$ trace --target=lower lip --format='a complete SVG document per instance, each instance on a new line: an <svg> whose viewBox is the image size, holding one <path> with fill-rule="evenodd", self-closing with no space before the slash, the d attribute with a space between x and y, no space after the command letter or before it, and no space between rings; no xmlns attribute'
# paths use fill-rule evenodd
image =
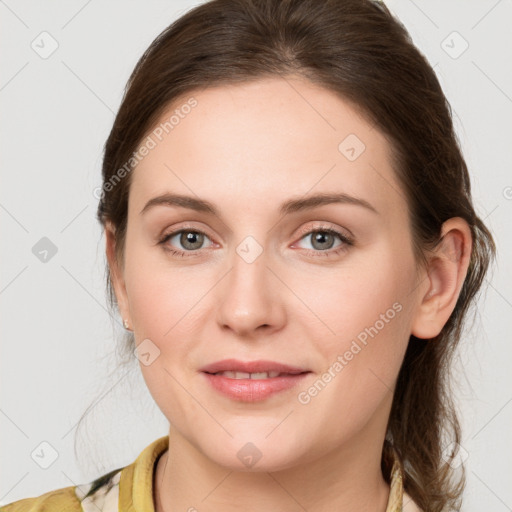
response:
<svg viewBox="0 0 512 512"><path fill-rule="evenodd" d="M246 402L253 402L263 400L279 392L287 390L295 386L303 380L310 372L264 379L235 379L203 372L212 387L221 393L234 400Z"/></svg>

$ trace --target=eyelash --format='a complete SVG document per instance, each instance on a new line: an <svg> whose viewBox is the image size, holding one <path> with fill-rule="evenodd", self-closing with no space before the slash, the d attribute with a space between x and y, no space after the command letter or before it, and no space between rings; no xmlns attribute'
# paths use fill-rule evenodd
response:
<svg viewBox="0 0 512 512"><path fill-rule="evenodd" d="M330 249L323 251L320 250L304 249L309 256L318 257L319 255L330 256L334 256L346 251L349 246L353 246L354 242L352 238L330 227L322 227L322 226L302 232L300 240L301 240L305 237L314 233L328 233L338 237L343 243L335 249ZM164 250L177 257L182 257L197 256L200 249L193 251L184 251L173 249L165 245L171 237L183 232L189 232L201 234L209 238L207 234L200 230L189 228L182 228L166 234L159 240L158 244L162 245Z"/></svg>

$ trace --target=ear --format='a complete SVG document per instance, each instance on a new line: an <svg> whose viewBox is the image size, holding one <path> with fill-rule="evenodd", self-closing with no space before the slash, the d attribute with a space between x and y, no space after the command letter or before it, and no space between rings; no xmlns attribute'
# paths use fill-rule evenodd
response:
<svg viewBox="0 0 512 512"><path fill-rule="evenodd" d="M116 254L116 240L115 229L110 222L107 222L105 227L106 245L106 255L109 266L111 281L114 288L120 314L123 320L126 320L131 327L132 324L129 309L129 304L123 274L123 266L118 260Z"/></svg>
<svg viewBox="0 0 512 512"><path fill-rule="evenodd" d="M466 221L459 216L446 221L442 226L440 243L428 257L426 284L422 289L421 301L414 316L410 333L418 338L427 339L433 338L439 334L453 312L467 273L472 249L472 240L471 231Z"/></svg>

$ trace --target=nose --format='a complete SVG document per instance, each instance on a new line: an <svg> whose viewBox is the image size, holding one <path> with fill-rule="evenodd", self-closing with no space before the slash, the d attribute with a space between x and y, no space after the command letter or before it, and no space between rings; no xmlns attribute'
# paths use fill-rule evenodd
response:
<svg viewBox="0 0 512 512"><path fill-rule="evenodd" d="M282 294L283 286L279 279L277 278L265 251L264 251L253 261L235 252L232 259L232 266L229 272L220 285L218 291L218 306L217 313L219 326L225 331L230 330L239 337L255 339L259 336L263 335L267 336L281 329L286 321L285 307Z"/></svg>

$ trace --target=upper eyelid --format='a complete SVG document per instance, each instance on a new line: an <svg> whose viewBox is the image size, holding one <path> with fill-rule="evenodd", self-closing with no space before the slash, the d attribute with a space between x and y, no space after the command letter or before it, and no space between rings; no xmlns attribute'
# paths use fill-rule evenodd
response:
<svg viewBox="0 0 512 512"><path fill-rule="evenodd" d="M300 229L298 233L302 236L305 236L313 232L324 231L333 231L337 233L341 236L343 236L350 239L354 238L353 234L346 228L341 228L324 222L319 226L314 226Z"/></svg>
<svg viewBox="0 0 512 512"><path fill-rule="evenodd" d="M197 232L205 235L212 238L208 232L208 230L204 228L198 228L192 225L189 225L185 224L176 229L170 229L168 232L165 228L161 233L160 238L171 236L175 236L175 235L184 231L188 231Z"/></svg>

